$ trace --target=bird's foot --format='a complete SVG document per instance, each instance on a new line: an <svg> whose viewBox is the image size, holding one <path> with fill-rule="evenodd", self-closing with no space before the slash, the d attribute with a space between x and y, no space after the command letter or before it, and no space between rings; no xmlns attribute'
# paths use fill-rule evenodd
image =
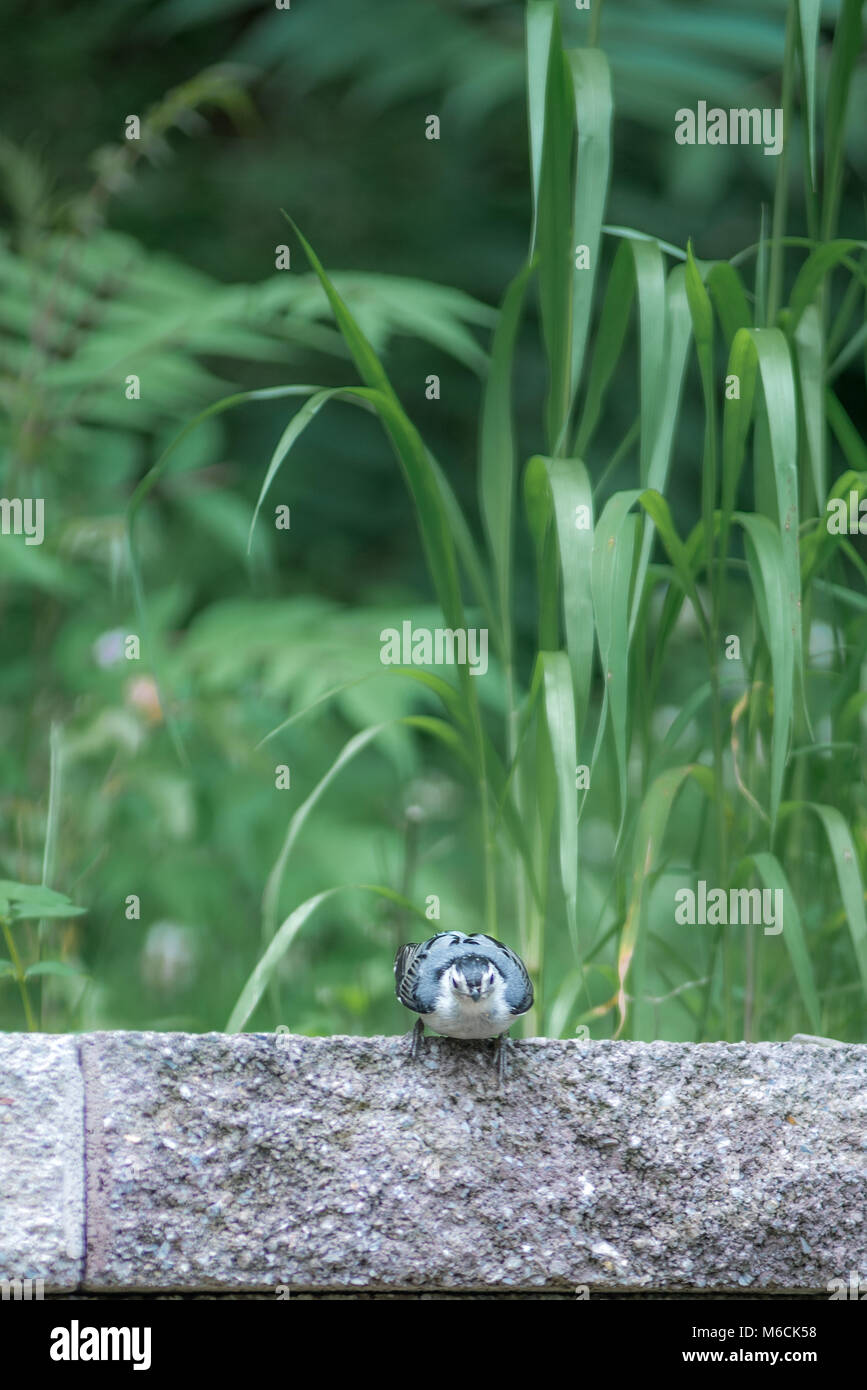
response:
<svg viewBox="0 0 867 1390"><path fill-rule="evenodd" d="M498 1085L498 1089L503 1089L508 1073L508 1054L509 1040L508 1033L503 1033L497 1038L495 1055L496 1059Z"/></svg>
<svg viewBox="0 0 867 1390"><path fill-rule="evenodd" d="M411 1036L410 1055L410 1059L414 1061L418 1058L420 1050L421 1042L424 1032L424 1025L421 1018L417 1018L414 1025Z"/></svg>

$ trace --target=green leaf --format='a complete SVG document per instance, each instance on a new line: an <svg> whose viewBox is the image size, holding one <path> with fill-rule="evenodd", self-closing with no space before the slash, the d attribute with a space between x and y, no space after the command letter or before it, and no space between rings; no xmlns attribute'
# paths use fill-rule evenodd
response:
<svg viewBox="0 0 867 1390"><path fill-rule="evenodd" d="M705 424L702 466L702 515L706 546L706 570L709 578L715 577L713 544L715 533L713 522L718 481L716 381L714 367L714 317L710 297L703 282L701 273L693 255L690 241L685 272L685 282L700 373L704 403Z"/></svg>
<svg viewBox="0 0 867 1390"><path fill-rule="evenodd" d="M593 510L591 482L582 460L567 458L544 459L552 497L562 578L564 627L574 686L577 724L577 740L580 741L588 706L593 661L594 629L591 577L593 546Z"/></svg>
<svg viewBox="0 0 867 1390"><path fill-rule="evenodd" d="M685 274L686 291L692 320L693 335L700 353L712 345L713 339L713 311L710 298L703 282L693 254L691 241L687 248L687 260Z"/></svg>
<svg viewBox="0 0 867 1390"><path fill-rule="evenodd" d="M52 960L44 960L28 967L25 971L25 978L29 979L33 977L44 976L67 978L90 978L89 974L83 968L64 961Z"/></svg>
<svg viewBox="0 0 867 1390"><path fill-rule="evenodd" d="M291 817L281 849L269 874L263 897L263 936L266 941L271 939L275 927L279 894L287 862L305 822L322 796L346 765L368 746L379 734L398 725L418 727L447 743L452 751L466 761L468 757L460 733L444 721L421 715L409 715L375 725L361 731L349 739L327 771Z"/></svg>
<svg viewBox="0 0 867 1390"><path fill-rule="evenodd" d="M710 641L707 620L695 582L687 550L677 533L673 523L667 501L655 490L647 490L639 496L638 500L653 522L684 590L690 600L705 641Z"/></svg>
<svg viewBox="0 0 867 1390"><path fill-rule="evenodd" d="M394 403L399 403L390 382L375 352L333 284L311 246L288 213L281 209L282 215L292 228L301 244L308 262L315 273L327 296L339 328L349 349L362 380L371 388L391 397Z"/></svg>
<svg viewBox="0 0 867 1390"><path fill-rule="evenodd" d="M618 249L609 275L588 378L585 397L573 448L573 454L583 457L595 431L612 377L620 362L635 289L636 272L632 240L627 240Z"/></svg>
<svg viewBox="0 0 867 1390"><path fill-rule="evenodd" d="M512 418L511 385L515 343L528 280L532 270L532 265L526 265L512 282L506 294L493 340L490 371L484 395L481 426L479 482L481 510L496 580L501 624L508 657L511 649L511 572L513 513L515 486L515 445Z"/></svg>
<svg viewBox="0 0 867 1390"><path fill-rule="evenodd" d="M849 927L865 1000L867 1000L867 918L865 914L865 895L855 846L850 829L841 813L836 807L812 802L788 803L786 811L810 810L820 818L829 843L842 899Z"/></svg>
<svg viewBox="0 0 867 1390"><path fill-rule="evenodd" d="M772 891L781 890L783 894L784 913L782 934L791 960L794 973L810 1024L817 1034L820 1030L821 1009L812 964L804 930L795 896L784 870L775 856L769 853L757 853L751 858L766 887Z"/></svg>
<svg viewBox="0 0 867 1390"><path fill-rule="evenodd" d="M611 273L589 376L586 401L576 440L575 452L583 455L598 418L603 398L615 368L620 365L622 344L633 296L637 288L638 300L640 355L640 451L642 480L648 476L657 427L660 404L659 383L660 365L665 358L666 310L665 270L659 242L646 238L628 238L619 247Z"/></svg>
<svg viewBox="0 0 867 1390"><path fill-rule="evenodd" d="M573 266L572 152L574 129L574 100L571 76L562 46L559 15L555 8L550 30L535 246L539 256L539 290L542 330L550 378L546 416L549 450L554 451L568 418L570 394L570 363Z"/></svg>
<svg viewBox="0 0 867 1390"><path fill-rule="evenodd" d="M798 0L798 11L801 59L803 70L803 81L806 100L806 126L808 161L812 190L816 190L816 56L822 4L822 0Z"/></svg>
<svg viewBox="0 0 867 1390"><path fill-rule="evenodd" d="M723 410L723 437L720 524L720 550L723 560L727 556L731 522L746 454L746 444L751 424L758 371L757 359L749 331L737 330L731 343L726 371L728 378L735 377L738 383L738 395L731 399L727 392ZM725 567L721 573L720 609L723 609L726 572Z"/></svg>
<svg viewBox="0 0 867 1390"><path fill-rule="evenodd" d="M600 48L569 49L567 55L573 88L577 142L571 251L574 265L577 244L589 247L589 269L573 269L570 349L571 367L569 398L565 427L582 374L600 251L601 233L610 177L610 152L613 105L610 71L607 58Z"/></svg>
<svg viewBox="0 0 867 1390"><path fill-rule="evenodd" d="M358 884L334 887L315 895L298 906L280 925L244 986L228 1020L225 1032L236 1033L243 1029L257 1006L274 975L275 970L301 928L323 902L352 888L374 893L425 919L424 914L409 901L389 888L381 885Z"/></svg>
<svg viewBox="0 0 867 1390"><path fill-rule="evenodd" d="M312 810L341 770L386 728L391 727L395 720L384 724L373 726L360 732L349 739L331 766L291 817L281 849L269 874L263 896L263 936L265 941L270 941L275 931L279 894L287 862L299 834Z"/></svg>
<svg viewBox="0 0 867 1390"><path fill-rule="evenodd" d="M793 369L788 345L782 331L774 328L744 330L735 337L730 358L729 371L737 362L748 378L746 395L741 379L741 402L727 402L724 429L732 422L732 432L724 441L724 523L743 455L746 396L755 402L752 392L752 375L756 363L763 390L764 416L769 441L785 579L784 610L792 639L796 674L803 700L804 714L808 718L804 688L799 545L798 460L797 409ZM761 496L760 486L766 481L757 475L755 481L757 496ZM757 468L762 459L758 453Z"/></svg>
<svg viewBox="0 0 867 1390"><path fill-rule="evenodd" d="M532 227L530 253L534 251L536 241L542 160L544 147L548 76L552 44L556 35L559 40L559 17L556 0L528 0L526 11L526 66L532 197Z"/></svg>
<svg viewBox="0 0 867 1390"><path fill-rule="evenodd" d="M637 519L627 515L641 492L633 490L614 494L607 503L595 528L591 570L591 582L595 620L604 683L604 695L594 758L595 762L605 722L606 710L610 710L618 774L621 829L626 811L627 735L628 713L629 604L635 547Z"/></svg>
<svg viewBox="0 0 867 1390"><path fill-rule="evenodd" d="M433 454L428 449L427 454L429 464L440 491L447 523L451 531L458 558L485 615L494 645L501 653L505 653L505 641L498 614L495 610L485 569L468 524L450 484Z"/></svg>
<svg viewBox="0 0 867 1390"><path fill-rule="evenodd" d="M846 411L833 391L829 387L825 393L825 407L829 424L850 468L858 472L867 471L867 447Z"/></svg>
<svg viewBox="0 0 867 1390"><path fill-rule="evenodd" d="M523 486L525 513L535 549L539 616L537 648L542 649L556 649L559 645L559 579L556 547L552 535L553 510L550 484L545 457L536 454L527 463L524 474Z"/></svg>
<svg viewBox="0 0 867 1390"><path fill-rule="evenodd" d="M67 896L41 885L29 885L11 881L0 880L0 913L11 916L13 920L55 917L61 918L83 914L87 909L74 905Z"/></svg>
<svg viewBox="0 0 867 1390"><path fill-rule="evenodd" d="M627 1018L626 980L635 952L642 919L642 908L645 886L660 862L665 831L674 802L688 777L693 778L709 798L721 793L715 786L711 769L695 764L668 769L653 781L642 802L636 827L632 860L632 873L629 906L620 935L617 964L618 988L616 999L619 1017L617 1036L621 1033ZM641 989L641 981L636 981L634 987L637 994Z"/></svg>
<svg viewBox="0 0 867 1390"><path fill-rule="evenodd" d="M569 928L577 952L577 910L578 854L576 777L577 751L574 692L568 658L563 652L540 652L538 659L543 674L545 711L558 791L559 817L559 852L560 876L566 902Z"/></svg>
<svg viewBox="0 0 867 1390"><path fill-rule="evenodd" d="M706 284L716 311L728 349L730 350L735 335L739 329L749 327L752 321L749 306L740 276L734 266L727 262L715 262L710 269L706 278Z"/></svg>
<svg viewBox="0 0 867 1390"><path fill-rule="evenodd" d="M370 389L345 392L373 402L390 437L414 501L429 570L448 624L453 627L465 627L456 558L449 519L435 471L423 442L402 407L378 358L332 283L313 250L286 212L284 216L298 236L308 260L324 288L339 326L362 378Z"/></svg>
<svg viewBox="0 0 867 1390"><path fill-rule="evenodd" d="M676 266L669 275L666 287L666 313L665 350L659 403L653 417L654 429L646 475L641 477L643 486L665 495L685 375L688 349L691 333L691 317L687 298L684 266ZM636 571L633 606L629 626L630 641L634 632L644 591L644 584L653 544L653 527L649 524L645 529Z"/></svg>
<svg viewBox="0 0 867 1390"><path fill-rule="evenodd" d="M848 259L851 251L865 246L864 242L851 239L828 241L816 248L807 259L799 272L792 289L785 321L790 332L796 328L804 312L815 301L817 293L824 281L838 264L845 263L856 276L863 279L865 275L857 263Z"/></svg>
<svg viewBox="0 0 867 1390"><path fill-rule="evenodd" d="M247 553L251 553L256 523L263 503L273 481L282 463L299 437L327 402L341 394L341 388L318 390L299 410L283 432L272 454L254 509L250 524L247 545Z"/></svg>
<svg viewBox="0 0 867 1390"><path fill-rule="evenodd" d="M805 311L797 327L794 338L801 406L803 415L806 447L817 508L820 512L824 509L827 492L824 405L824 344L822 318L819 308L811 304Z"/></svg>
<svg viewBox="0 0 867 1390"><path fill-rule="evenodd" d="M787 581L784 552L778 531L766 517L753 514L735 513L735 518L746 531L748 564L760 620L771 657L774 693L773 722L772 726L769 818L773 834L779 809L793 723L795 662L793 637L786 596Z"/></svg>
<svg viewBox="0 0 867 1390"><path fill-rule="evenodd" d="M827 524L828 514L826 510L821 520L804 540L802 547L803 585L805 594L817 575L822 572L838 547L843 548L848 547L848 539L829 529ZM828 496L828 505L834 500L842 500L848 514L850 493L855 492L858 503L867 495L867 471L861 472L847 470L835 482ZM860 561L857 552L853 552L857 566Z"/></svg>
<svg viewBox="0 0 867 1390"><path fill-rule="evenodd" d="M127 505L126 516L127 555L134 600L146 648L152 652L155 646L150 639L150 626L145 599L144 588L135 543L135 527L139 512L147 497L167 471L181 444L202 423L215 416L244 403L284 398L290 396L314 394L320 387L291 385L235 393L213 403L198 413L180 430L136 487ZM186 756L182 738L171 708L171 702L165 694L165 684L157 665L152 658L151 663L167 728L180 761L185 762Z"/></svg>

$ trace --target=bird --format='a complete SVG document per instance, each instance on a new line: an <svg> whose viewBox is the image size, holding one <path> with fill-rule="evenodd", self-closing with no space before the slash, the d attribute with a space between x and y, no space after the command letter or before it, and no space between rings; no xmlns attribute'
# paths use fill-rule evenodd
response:
<svg viewBox="0 0 867 1390"><path fill-rule="evenodd" d="M534 991L526 966L514 950L487 934L444 931L420 943L407 943L397 950L394 965L396 995L401 1004L418 1015L412 1033L410 1059L417 1059L425 1025L443 1035L463 1039L497 1038L497 1080L501 1087L506 1075L506 1036L515 1019L528 1012L533 1005Z"/></svg>

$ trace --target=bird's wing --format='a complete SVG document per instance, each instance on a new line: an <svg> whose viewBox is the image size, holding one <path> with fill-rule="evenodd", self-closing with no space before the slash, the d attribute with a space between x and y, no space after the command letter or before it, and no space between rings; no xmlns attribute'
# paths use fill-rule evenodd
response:
<svg viewBox="0 0 867 1390"><path fill-rule="evenodd" d="M396 953L394 965L396 995L400 1002L408 1008L416 1012L422 1011L419 1007L415 992L420 964L424 956L426 943L409 943L401 946Z"/></svg>

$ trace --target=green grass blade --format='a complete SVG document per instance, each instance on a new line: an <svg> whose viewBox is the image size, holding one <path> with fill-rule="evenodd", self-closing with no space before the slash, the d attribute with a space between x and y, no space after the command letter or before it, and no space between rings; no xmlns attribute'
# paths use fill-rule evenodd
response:
<svg viewBox="0 0 867 1390"><path fill-rule="evenodd" d="M496 582L500 619L507 661L511 651L511 597L512 541L516 461L512 416L511 383L515 344L527 285L533 265L526 265L512 282L507 291L494 335L490 369L483 400L480 443L480 504Z"/></svg>
<svg viewBox="0 0 867 1390"><path fill-rule="evenodd" d="M270 942L275 933L279 894L287 862L299 835L308 817L324 793L346 765L368 746L382 731L400 721L390 721L361 731L348 740L328 770L290 818L284 841L266 882L262 903L262 935L265 942Z"/></svg>
<svg viewBox="0 0 867 1390"><path fill-rule="evenodd" d="M717 454L716 389L714 366L714 315L711 301L689 243L685 279L703 395L705 422L702 467L702 518L705 532L706 552L706 570L710 579L714 578L713 568L714 514L716 505L719 467Z"/></svg>
<svg viewBox="0 0 867 1390"><path fill-rule="evenodd" d="M359 371L369 390L351 393L373 401L392 441L415 505L430 573L446 618L452 627L465 627L455 550L448 516L436 475L422 440L403 409L375 352L337 291L315 253L290 217L284 212L328 298L338 324Z"/></svg>
<svg viewBox="0 0 867 1390"><path fill-rule="evenodd" d="M782 547L786 582L784 604L793 643L795 667L805 715L808 719L804 686L799 544L798 457L798 421L794 376L788 344L780 329L750 329L738 331L733 342L727 371L739 375L741 400L725 401L724 424L722 517L722 550L725 555L729 520L742 465L750 417L760 409L754 390L757 370L762 387L764 414L757 419L760 442L766 440L772 462L775 504ZM769 480L757 474L755 481L757 499L767 489ZM755 466L760 467L762 454L759 450Z"/></svg>
<svg viewBox="0 0 867 1390"><path fill-rule="evenodd" d="M727 556L732 516L736 502L738 488L746 456L746 444L751 424L758 373L758 365L749 330L736 331L730 346L729 358L726 370L728 379L736 378L738 383L738 396L733 398L726 395L723 411L723 437L720 524L720 553L724 562ZM721 574L720 610L724 612L724 595L726 572L724 567Z"/></svg>
<svg viewBox="0 0 867 1390"><path fill-rule="evenodd" d="M816 58L822 0L798 0L798 12L803 83L806 102L806 128L808 164L812 191L816 190Z"/></svg>
<svg viewBox="0 0 867 1390"><path fill-rule="evenodd" d="M549 451L553 451L568 418L570 395L570 358L573 266L572 225L572 155L574 128L574 110L571 78L561 40L559 14L555 13L551 30L545 101L544 133L540 168L536 246L539 258L539 290L542 332L549 372L549 389L546 407L546 422Z"/></svg>
<svg viewBox="0 0 867 1390"><path fill-rule="evenodd" d="M135 606L146 650L150 655L150 665L167 729L180 761L186 763L186 755L181 733L172 711L166 685L154 655L154 648L145 598L144 585L135 545L135 527L139 512L147 497L167 471L178 447L198 426L211 417L245 403L279 399L313 394L321 389L317 386L289 385L235 393L209 405L190 420L178 433L138 484L131 496L126 508L126 551Z"/></svg>
<svg viewBox="0 0 867 1390"><path fill-rule="evenodd" d="M251 553L256 523L268 491L282 463L299 437L328 401L340 394L342 387L319 390L296 414L285 429L272 454L254 509L249 528L247 547L247 554Z"/></svg>
<svg viewBox="0 0 867 1390"><path fill-rule="evenodd" d="M451 532L457 556L478 602L484 612L494 645L501 653L505 652L505 639L494 603L486 571L468 523L449 481L432 453L427 449L428 463L439 488L447 522Z"/></svg>
<svg viewBox="0 0 867 1390"><path fill-rule="evenodd" d="M385 371L374 350L336 289L313 249L288 213L281 209L282 215L292 228L301 244L309 264L316 275L326 294L338 325L359 373L366 385L391 397L397 404L397 398Z"/></svg>
<svg viewBox="0 0 867 1390"><path fill-rule="evenodd" d="M646 479L641 479L645 487L665 495L686 370L688 348L691 334L691 318L686 290L685 267L678 265L670 273L666 286L666 309L665 358L662 376L661 398L654 417L655 427ZM653 527L649 525L645 528L636 574L633 605L629 627L630 641L635 630L653 543Z"/></svg>
<svg viewBox="0 0 867 1390"><path fill-rule="evenodd" d="M270 941L275 931L278 899L287 862L307 819L323 795L344 768L382 732L397 725L417 727L439 738L472 769L475 765L467 755L463 741L458 731L444 721L421 715L409 715L364 729L349 739L327 771L291 817L283 843L266 882L262 903L262 933L264 942Z"/></svg>
<svg viewBox="0 0 867 1390"><path fill-rule="evenodd" d="M825 407L828 421L835 438L849 465L853 470L860 471L867 469L867 447L835 393L830 388L825 391Z"/></svg>
<svg viewBox="0 0 867 1390"><path fill-rule="evenodd" d="M809 809L820 818L829 843L841 896L848 923L864 996L867 1002L867 918L865 914L865 894L856 850L851 831L842 814L836 807L812 802L808 803L790 803L786 810Z"/></svg>
<svg viewBox="0 0 867 1390"><path fill-rule="evenodd" d="M631 241L625 241L618 249L609 275L593 353L584 402L572 452L579 457L584 456L601 414L606 394L615 370L619 366L635 288L634 258Z"/></svg>
<svg viewBox="0 0 867 1390"><path fill-rule="evenodd" d="M851 258L850 253L856 249L863 249L866 243L851 239L828 241L814 250L803 264L793 285L785 320L786 327L791 331L797 326L801 316L814 301L821 286L830 273L842 262L855 277L864 280L865 276L861 266Z"/></svg>
<svg viewBox="0 0 867 1390"><path fill-rule="evenodd" d="M535 550L539 616L537 648L545 650L559 648L559 578L556 547L553 538L553 511L550 484L544 456L536 455L529 460L524 471L523 488L525 514Z"/></svg>
<svg viewBox="0 0 867 1390"><path fill-rule="evenodd" d="M573 269L570 384L569 409L573 401L582 375L600 250L601 234L610 177L610 152L613 103L609 65L603 51L595 49L570 49L567 54L572 81L577 131L577 167L574 184L573 241L573 266L577 244L589 247L589 269Z"/></svg>
<svg viewBox="0 0 867 1390"><path fill-rule="evenodd" d="M665 362L666 318L666 285L664 264L659 244L651 241L636 240L628 244L632 256L639 309L640 383L640 476L643 483L650 477L653 449L658 430L658 414L661 404L659 388L660 364Z"/></svg>
<svg viewBox="0 0 867 1390"><path fill-rule="evenodd" d="M824 570L837 548L849 546L848 538L829 530L825 522L828 515L823 506L822 518L802 542L802 554L803 590L806 594L817 576ZM842 500L848 513L850 492L855 492L858 504L867 493L867 446L864 450L865 471L846 470L834 483L828 495L828 502Z"/></svg>
<svg viewBox="0 0 867 1390"><path fill-rule="evenodd" d="M797 374L804 425L804 437L817 511L824 511L827 489L827 471L825 441L824 396L825 362L822 317L817 305L810 305L803 314L795 332L794 342Z"/></svg>
<svg viewBox="0 0 867 1390"><path fill-rule="evenodd" d="M782 890L784 909L782 933L802 1000L812 1029L818 1034L821 1027L821 1009L807 941L795 896L784 870L776 857L769 853L762 852L753 856L753 863L766 888L772 891Z"/></svg>
<svg viewBox="0 0 867 1390"><path fill-rule="evenodd" d="M753 514L735 513L734 517L746 532L748 565L760 620L770 654L773 675L774 701L770 761L769 817L772 835L777 821L793 723L795 666L794 642L786 595L788 584L783 546L778 531L767 518Z"/></svg>
<svg viewBox="0 0 867 1390"><path fill-rule="evenodd" d="M559 17L556 0L528 0L526 11L526 59L532 202L532 225L530 251L531 256L536 243L542 160L545 128L547 84L551 50L555 35L559 38Z"/></svg>
<svg viewBox="0 0 867 1390"><path fill-rule="evenodd" d="M677 266L670 272L666 285L665 364L662 379L662 390L649 468L645 482L647 486L665 495L674 437L677 427L691 332L691 318L686 290L685 266Z"/></svg>
<svg viewBox="0 0 867 1390"><path fill-rule="evenodd" d="M425 914L412 903L386 886L378 885L358 884L354 885L341 885L316 894L298 906L278 928L245 984L233 1009L225 1029L225 1033L236 1033L242 1031L257 1007L274 976L277 967L291 945L297 933L323 902L342 892L362 890L373 893L399 905L406 911L416 914L422 921L426 921Z"/></svg>
<svg viewBox="0 0 867 1390"><path fill-rule="evenodd" d="M708 622L694 579L693 572L686 547L677 533L666 500L656 491L648 490L641 494L638 500L654 524L682 586L691 603L705 642L709 640Z"/></svg>
<svg viewBox="0 0 867 1390"><path fill-rule="evenodd" d="M575 709L571 670L567 656L561 652L540 652L538 658L543 674L545 715L553 759L558 793L559 827L559 854L560 876L566 902L568 923L574 946L577 952L577 900L578 866L577 801L575 775L577 756Z"/></svg>
<svg viewBox="0 0 867 1390"><path fill-rule="evenodd" d="M709 271L705 282L714 305L728 350L730 350L735 335L739 329L749 327L752 321L748 302L742 281L736 269L728 262L715 262Z"/></svg>
<svg viewBox="0 0 867 1390"><path fill-rule="evenodd" d="M593 658L594 628L591 577L593 546L593 506L590 479L583 462L579 459L556 458L545 461L553 502L561 570L564 626L575 695L577 738L580 742L588 707Z"/></svg>
<svg viewBox="0 0 867 1390"><path fill-rule="evenodd" d="M604 684L603 708L600 717L600 736L607 707L610 711L618 774L621 830L626 812L626 784L628 733L629 604L635 548L637 519L629 516L629 511L640 495L638 489L614 494L605 507L595 529L591 569L591 583L595 620Z"/></svg>
<svg viewBox="0 0 867 1390"><path fill-rule="evenodd" d="M752 330L751 335L757 354L773 463L778 519L786 580L785 609L793 637L795 670L803 693L803 661L799 547L799 511L797 466L798 452L797 407L791 357L785 336L778 329Z"/></svg>
<svg viewBox="0 0 867 1390"><path fill-rule="evenodd" d="M632 859L632 875L628 910L620 934L617 963L618 989L616 999L619 1019L616 1037L622 1032L627 1016L626 979L635 953L641 922L645 886L660 861L666 826L675 800L687 779L692 777L709 798L719 793L714 786L713 774L708 768L692 764L668 769L652 783L642 803L637 820ZM634 989L638 992L642 982L634 981ZM637 1031L642 1031L637 1017ZM642 1011L639 1004L636 1015Z"/></svg>

